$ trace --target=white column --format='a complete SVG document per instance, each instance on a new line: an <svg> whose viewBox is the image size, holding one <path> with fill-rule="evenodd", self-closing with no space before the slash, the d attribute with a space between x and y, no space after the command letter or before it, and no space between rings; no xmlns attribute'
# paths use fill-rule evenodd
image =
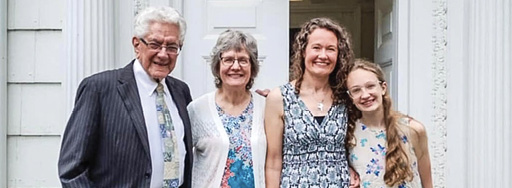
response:
<svg viewBox="0 0 512 188"><path fill-rule="evenodd" d="M67 51L66 55L67 75L66 83L68 103L68 112L70 112L74 102L74 98L76 90L81 80L85 77L104 70L115 68L114 39L115 34L114 31L114 1L92 0L67 0L67 20L64 30L67 39L66 47Z"/></svg>
<svg viewBox="0 0 512 188"><path fill-rule="evenodd" d="M7 153L7 137L6 139L7 131L7 0L0 0L0 42L0 61L0 187L7 187L7 159L6 161Z"/></svg>
<svg viewBox="0 0 512 188"><path fill-rule="evenodd" d="M468 187L512 187L511 161L512 157L511 153L512 143L511 137L512 133L510 126L512 122L511 100L512 72L511 66L512 22L511 18L512 4L510 0L493 0L489 1L471 0L468 6L468 14L463 21L467 22L467 53L468 59L465 66L465 77L468 83L464 85L467 107L460 110L467 110L467 136L466 140L468 151L467 171L468 175Z"/></svg>

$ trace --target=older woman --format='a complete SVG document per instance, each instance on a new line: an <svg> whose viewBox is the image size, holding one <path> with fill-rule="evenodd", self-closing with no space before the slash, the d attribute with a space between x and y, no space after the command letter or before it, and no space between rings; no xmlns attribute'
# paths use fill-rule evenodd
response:
<svg viewBox="0 0 512 188"><path fill-rule="evenodd" d="M263 124L265 102L263 97L249 90L252 86L259 70L257 45L255 40L251 35L238 31L228 30L221 33L211 55L212 62L210 67L215 78L216 91L206 94L193 101L188 107L189 114L191 121L193 144L195 148L192 187L196 188L211 187L265 187L264 180L264 168L266 148L266 141Z"/></svg>
<svg viewBox="0 0 512 188"><path fill-rule="evenodd" d="M266 168L267 187L348 187L350 179L344 144L347 125L347 118L345 114L345 107L342 102L349 99L343 99L342 79L343 75L342 67L351 61L353 54L350 44L350 38L346 29L327 18L314 18L303 25L295 40L293 62L295 68L293 81L271 91L267 97L265 117L265 127L268 145Z"/></svg>

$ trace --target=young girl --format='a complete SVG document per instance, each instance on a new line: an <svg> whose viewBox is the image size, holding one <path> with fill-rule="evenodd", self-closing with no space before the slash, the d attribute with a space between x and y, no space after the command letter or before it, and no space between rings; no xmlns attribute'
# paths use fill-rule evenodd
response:
<svg viewBox="0 0 512 188"><path fill-rule="evenodd" d="M347 90L347 94L352 98L352 104L347 105L349 116L348 120L347 145L349 149L349 163L360 176L360 184L362 188L377 187L417 187L432 188L431 171L426 130L422 124L410 117L392 109L392 104L382 69L376 64L363 60L357 59L348 69L348 75L344 85Z"/></svg>

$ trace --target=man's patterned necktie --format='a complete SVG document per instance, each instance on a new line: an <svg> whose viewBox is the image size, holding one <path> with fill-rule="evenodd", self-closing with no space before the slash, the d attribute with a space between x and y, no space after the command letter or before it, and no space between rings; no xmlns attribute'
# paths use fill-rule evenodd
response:
<svg viewBox="0 0 512 188"><path fill-rule="evenodd" d="M171 116L164 99L164 94L163 85L159 82L156 90L157 94L156 101L157 114L158 122L160 129L161 133L161 137L164 148L163 154L164 162L164 178L163 187L167 188L169 187L173 188L178 187L179 183L179 157L177 141L175 130L173 125Z"/></svg>

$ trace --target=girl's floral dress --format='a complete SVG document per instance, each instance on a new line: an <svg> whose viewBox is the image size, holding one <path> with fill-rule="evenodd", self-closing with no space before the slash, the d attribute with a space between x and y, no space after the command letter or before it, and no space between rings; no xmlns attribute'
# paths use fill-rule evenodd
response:
<svg viewBox="0 0 512 188"><path fill-rule="evenodd" d="M373 128L365 125L358 121L355 128L356 146L355 146L349 150L350 155L349 157L349 161L354 170L359 173L361 182L360 183L360 188L388 188L384 181L385 166L386 146L387 146L386 133L385 129ZM417 160L412 145L407 137L408 133L407 129L402 126L408 126L409 118L401 118L399 122L401 129L404 134L401 135L401 139L408 154L414 177L411 182L405 182L397 186L399 188L414 188L421 187L421 183L418 171Z"/></svg>

